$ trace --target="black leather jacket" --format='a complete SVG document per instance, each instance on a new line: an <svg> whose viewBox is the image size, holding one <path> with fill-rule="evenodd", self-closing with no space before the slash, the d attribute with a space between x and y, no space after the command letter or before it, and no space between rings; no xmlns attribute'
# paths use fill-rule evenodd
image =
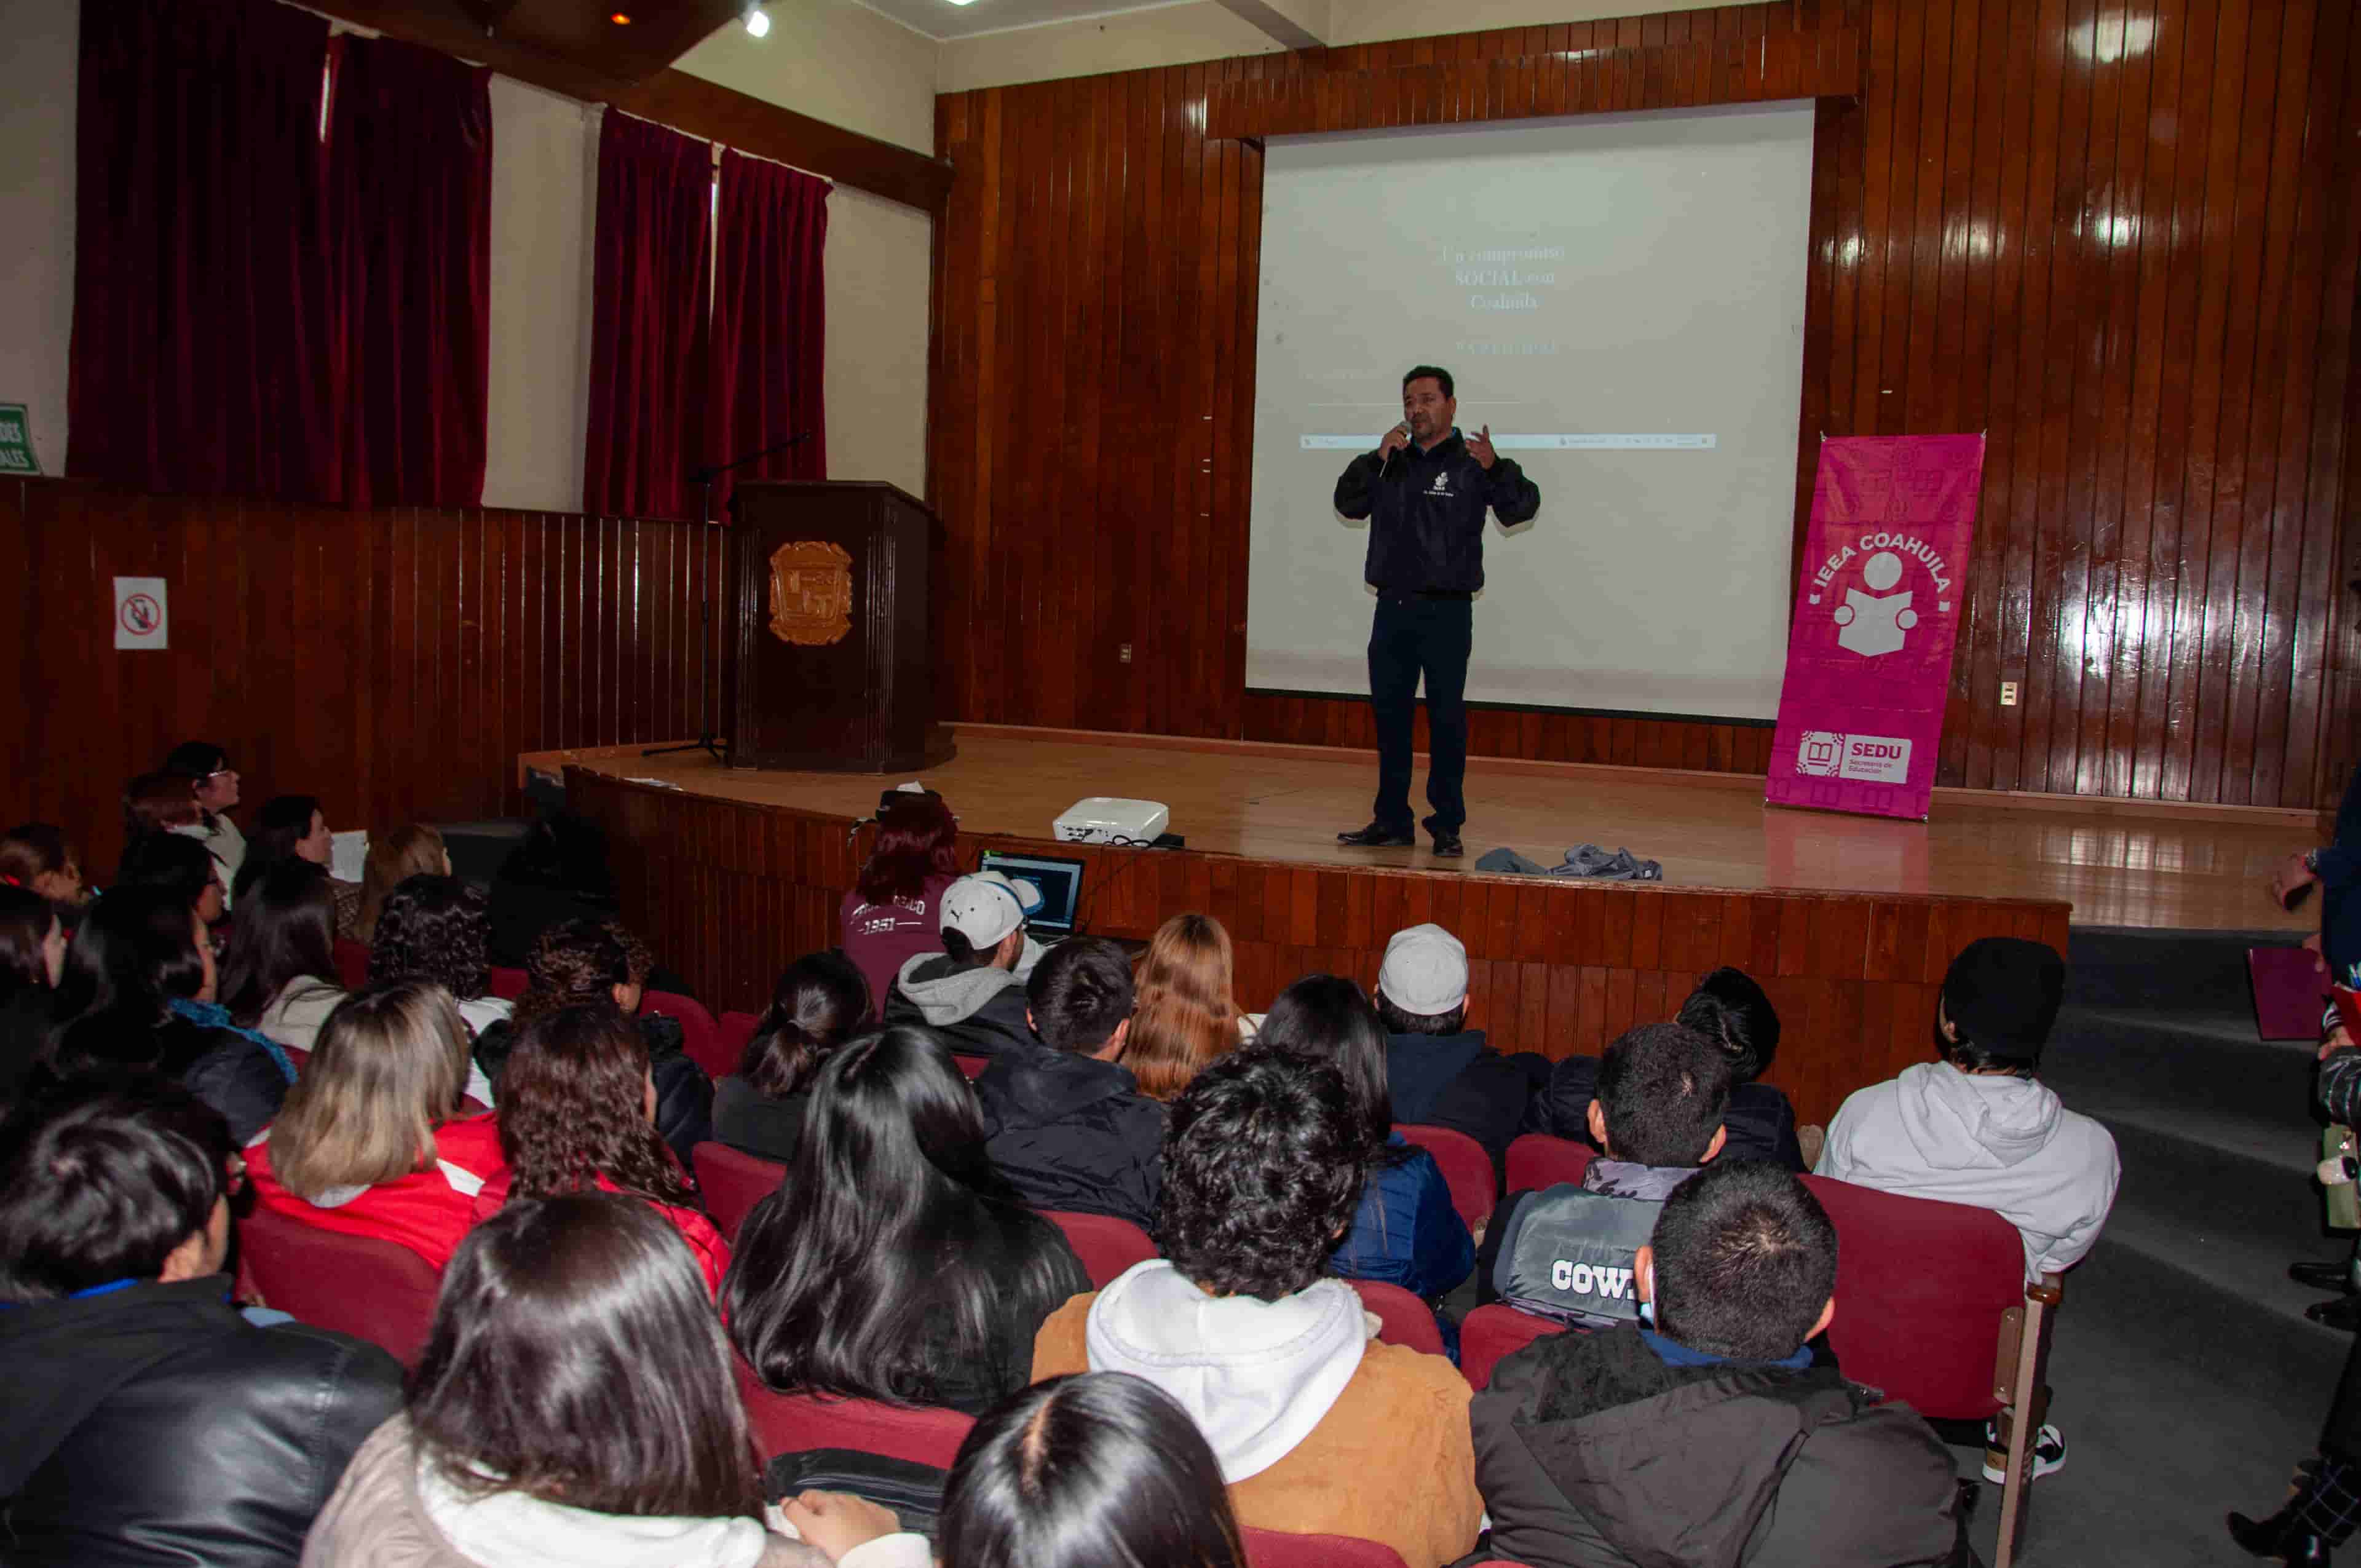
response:
<svg viewBox="0 0 2361 1568"><path fill-rule="evenodd" d="M211 1568L293 1568L307 1532L360 1443L401 1406L401 1367L385 1351L348 1336L296 1323L258 1329L227 1302L228 1277L213 1276L172 1284L146 1284L98 1296L0 1308L0 1402L6 1437L0 1443L0 1560L13 1565L72 1563L86 1568L202 1564Z"/></svg>

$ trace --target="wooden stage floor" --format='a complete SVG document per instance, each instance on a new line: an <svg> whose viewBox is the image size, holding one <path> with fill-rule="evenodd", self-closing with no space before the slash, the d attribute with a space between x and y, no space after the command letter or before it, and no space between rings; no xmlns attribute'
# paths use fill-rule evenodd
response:
<svg viewBox="0 0 2361 1568"><path fill-rule="evenodd" d="M1477 857L1501 844L1548 865L1585 840L1662 861L1667 887L1741 891L1805 890L2070 901L2076 925L2304 931L2308 918L2279 912L2264 890L2277 858L2319 840L2312 813L2237 808L2188 808L1938 790L1928 824L1904 823L1765 807L1757 778L1471 758L1466 859L1436 862L1422 846L1415 850L1352 850L1334 843L1334 833L1367 820L1375 764L1370 754L1342 750L958 725L958 757L924 778L944 793L967 832L1049 839L1051 818L1082 795L1106 795L1163 800L1191 850L1278 861L1471 874ZM708 796L861 817L874 810L878 790L899 777L729 770L692 754L642 759L636 747L532 754L520 761L554 771L567 762L621 777L664 781Z"/></svg>

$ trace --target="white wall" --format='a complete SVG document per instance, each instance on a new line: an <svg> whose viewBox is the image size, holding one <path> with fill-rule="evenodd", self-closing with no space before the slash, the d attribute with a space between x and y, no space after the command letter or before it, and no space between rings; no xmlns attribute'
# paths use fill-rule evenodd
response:
<svg viewBox="0 0 2361 1568"><path fill-rule="evenodd" d="M568 511L580 510L586 439L598 112L572 100L494 74L490 85L494 146L489 292L490 322L485 505Z"/></svg>
<svg viewBox="0 0 2361 1568"><path fill-rule="evenodd" d="M6 175L0 181L0 401L27 404L38 460L44 474L62 473L65 455L68 364L73 280L74 125L78 5L53 0L0 0L0 37L7 39L5 80L0 80L0 148L5 148Z"/></svg>

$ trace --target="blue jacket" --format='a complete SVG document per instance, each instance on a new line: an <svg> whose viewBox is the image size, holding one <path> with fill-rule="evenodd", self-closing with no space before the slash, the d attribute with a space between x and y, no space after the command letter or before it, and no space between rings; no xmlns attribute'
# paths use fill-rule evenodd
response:
<svg viewBox="0 0 2361 1568"><path fill-rule="evenodd" d="M1475 1263L1475 1246L1468 1229L1454 1209L1446 1183L1431 1155L1418 1148L1404 1162L1375 1171L1365 1189L1350 1231L1331 1258L1331 1266L1339 1277L1396 1284L1430 1302L1452 1290L1468 1277ZM1389 1146L1407 1146L1399 1133L1389 1135Z"/></svg>

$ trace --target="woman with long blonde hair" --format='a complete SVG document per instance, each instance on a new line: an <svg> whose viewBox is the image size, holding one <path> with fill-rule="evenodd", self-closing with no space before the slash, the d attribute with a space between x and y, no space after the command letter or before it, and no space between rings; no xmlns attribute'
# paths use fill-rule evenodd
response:
<svg viewBox="0 0 2361 1568"><path fill-rule="evenodd" d="M1175 916L1160 926L1136 971L1137 1007L1121 1062L1137 1079L1140 1092L1165 1102L1176 1098L1202 1068L1239 1046L1247 1027L1233 994L1234 951L1227 930L1213 916L1194 913Z"/></svg>
<svg viewBox="0 0 2361 1568"><path fill-rule="evenodd" d="M429 981L401 981L369 987L350 996L328 1016L309 1062L268 1135L246 1151L259 1205L323 1229L395 1242L441 1268L474 1223L474 1201L488 1182L507 1176L496 1124L488 1113L467 1114L463 1102L468 1066L468 1034L448 992Z"/></svg>
<svg viewBox="0 0 2361 1568"><path fill-rule="evenodd" d="M366 945L372 942L388 896L403 882L413 875L451 875L451 861L444 838L432 825L414 823L401 827L369 843L364 868L361 900L351 938Z"/></svg>

